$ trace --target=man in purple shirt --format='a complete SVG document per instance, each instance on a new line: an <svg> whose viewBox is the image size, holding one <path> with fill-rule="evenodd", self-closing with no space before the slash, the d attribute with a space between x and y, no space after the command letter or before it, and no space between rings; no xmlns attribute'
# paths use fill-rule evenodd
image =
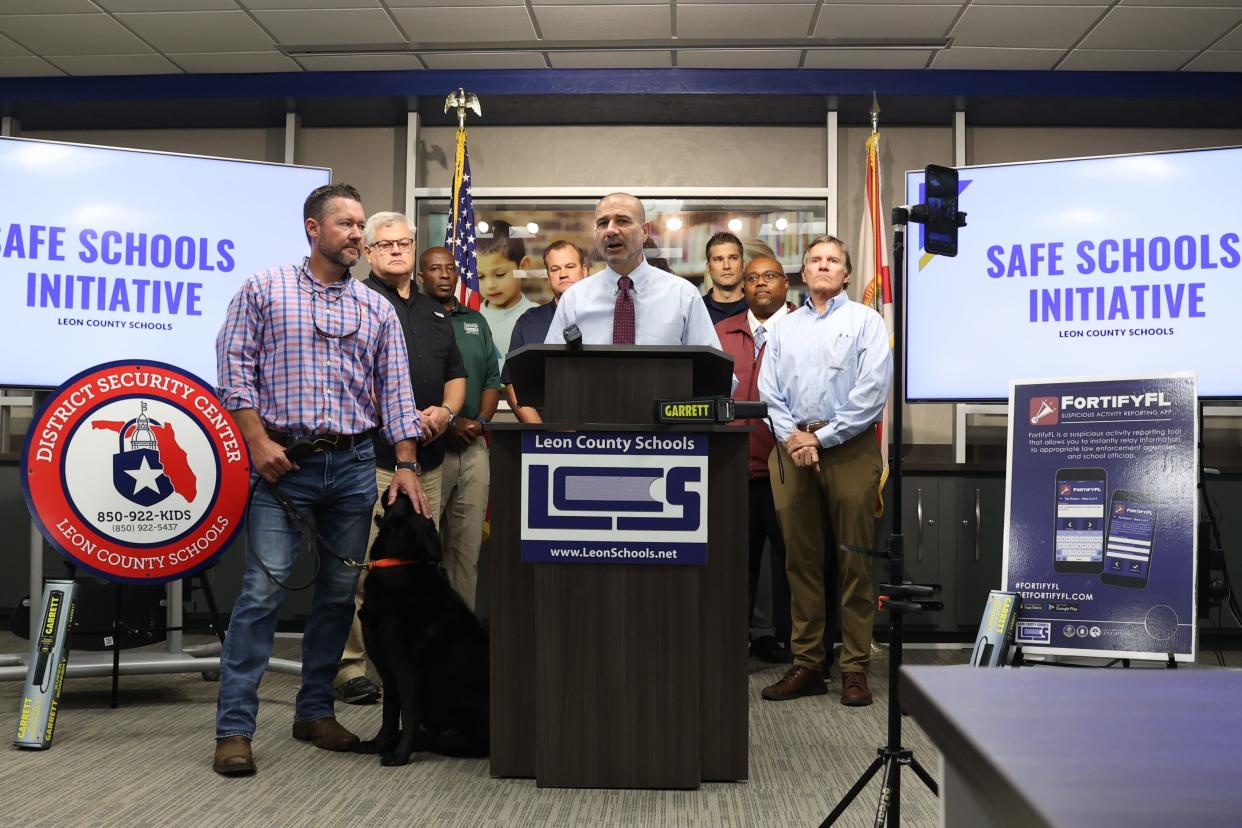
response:
<svg viewBox="0 0 1242 828"><path fill-rule="evenodd" d="M251 750L258 705L257 687L272 651L279 610L304 533L300 523L312 517L319 541L315 594L305 627L302 651L302 681L294 707L293 737L329 750L351 750L359 740L335 720L332 683L354 612L354 590L358 572L339 559L363 560L375 494L373 431L382 421L384 437L394 446L398 463L385 499L391 504L400 495L409 496L418 512L430 517L430 507L417 476L416 439L423 433L411 390L404 334L390 302L357 282L348 269L359 261L365 216L358 192L348 184L335 184L315 189L304 203L304 223L311 250L303 262L251 275L232 300L216 343L220 396L244 435L257 478L248 516L248 546L242 591L234 606L222 654L213 770L224 775L248 775L256 772Z"/></svg>

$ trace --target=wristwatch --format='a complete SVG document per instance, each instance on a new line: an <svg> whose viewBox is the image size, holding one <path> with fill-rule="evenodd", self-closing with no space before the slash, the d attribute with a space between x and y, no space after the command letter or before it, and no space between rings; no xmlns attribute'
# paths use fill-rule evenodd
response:
<svg viewBox="0 0 1242 828"><path fill-rule="evenodd" d="M488 423L488 419L481 415L475 418L475 419L485 431Z"/></svg>
<svg viewBox="0 0 1242 828"><path fill-rule="evenodd" d="M457 413L453 409L453 408L447 405L441 405L449 414L449 418L447 426L450 428L456 425L457 418Z"/></svg>
<svg viewBox="0 0 1242 828"><path fill-rule="evenodd" d="M395 470L400 470L404 469L413 471L416 475L421 476L422 472L420 464L416 461L398 461L395 465Z"/></svg>

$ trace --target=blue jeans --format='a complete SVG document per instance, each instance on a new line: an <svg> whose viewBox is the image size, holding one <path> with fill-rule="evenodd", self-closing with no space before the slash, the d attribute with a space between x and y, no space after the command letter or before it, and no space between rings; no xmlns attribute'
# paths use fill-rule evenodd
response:
<svg viewBox="0 0 1242 828"><path fill-rule="evenodd" d="M253 736L258 706L258 686L270 658L281 604L285 593L259 566L260 561L277 580L287 583L302 540L301 526L289 520L267 483L258 482L250 505L246 565L241 594L234 605L221 657L221 673L216 722L216 737ZM368 441L351 449L314 454L277 482L281 492L314 522L320 534L341 557L363 560L376 493L374 446ZM332 684L355 611L354 594L358 571L343 564L321 547L313 602L305 626L302 650L302 683L295 702L295 721L308 721L335 715Z"/></svg>

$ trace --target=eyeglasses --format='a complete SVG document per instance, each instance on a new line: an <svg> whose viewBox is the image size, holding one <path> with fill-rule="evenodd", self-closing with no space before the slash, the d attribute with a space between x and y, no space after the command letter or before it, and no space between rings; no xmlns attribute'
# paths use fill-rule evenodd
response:
<svg viewBox="0 0 1242 828"><path fill-rule="evenodd" d="M369 246L386 254L392 252L394 247L401 252L407 252L411 250L414 244L413 238L403 238L396 240L378 240Z"/></svg>
<svg viewBox="0 0 1242 828"><path fill-rule="evenodd" d="M350 316L344 308L346 294L340 293L334 296L319 290L311 290L311 315L313 327L316 334L326 339L342 339L358 332L362 322L361 303L351 296L348 304L354 308L352 327L350 327ZM324 305L322 323L316 306Z"/></svg>
<svg viewBox="0 0 1242 828"><path fill-rule="evenodd" d="M744 278L746 284L751 285L755 285L761 281L764 283L771 283L786 278L784 272L770 271L766 271L761 273L747 273Z"/></svg>

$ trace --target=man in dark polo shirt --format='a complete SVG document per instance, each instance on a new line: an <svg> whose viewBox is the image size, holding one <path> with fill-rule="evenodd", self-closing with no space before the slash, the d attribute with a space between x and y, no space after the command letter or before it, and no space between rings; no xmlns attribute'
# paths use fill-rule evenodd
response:
<svg viewBox="0 0 1242 828"><path fill-rule="evenodd" d="M570 286L586 276L585 257L581 249L571 242L564 240L558 240L548 245L542 254L550 286L554 295L553 301L525 311L514 326L509 348L509 354L526 345L544 343L560 298ZM520 405L509 372L507 359L501 373L501 381L505 386L505 394L511 409L520 421L526 423L542 423L539 413L534 407Z"/></svg>
<svg viewBox="0 0 1242 828"><path fill-rule="evenodd" d="M442 246L425 250L419 258L418 277L424 292L448 314L466 371L465 400L446 436L447 442L441 485L440 528L444 565L450 584L472 610L475 605L478 565L490 484L490 461L484 431L498 404L501 392L499 357L488 323L480 312L461 305L455 297L459 276L453 255Z"/></svg>
<svg viewBox="0 0 1242 828"><path fill-rule="evenodd" d="M732 316L746 313L748 308L742 285L744 251L742 241L733 233L722 231L711 236L705 246L707 270L713 286L702 296L713 326Z"/></svg>
<svg viewBox="0 0 1242 828"><path fill-rule="evenodd" d="M442 467L446 449L445 435L465 402L466 372L447 313L439 303L419 293L412 283L415 253L412 228L408 219L398 212L379 212L368 218L363 233L364 249L372 274L363 284L391 301L404 332L409 360L409 376L425 430L418 452L421 481L430 503L433 520L439 525ZM353 704L374 703L380 696L379 688L367 677L361 626L356 613L334 684L338 700ZM384 492L391 481L396 460L394 449L382 439L376 441L376 484ZM364 571L357 582L356 605L361 606ZM372 520L368 551L379 530ZM376 503L375 515L383 514L382 500Z"/></svg>

